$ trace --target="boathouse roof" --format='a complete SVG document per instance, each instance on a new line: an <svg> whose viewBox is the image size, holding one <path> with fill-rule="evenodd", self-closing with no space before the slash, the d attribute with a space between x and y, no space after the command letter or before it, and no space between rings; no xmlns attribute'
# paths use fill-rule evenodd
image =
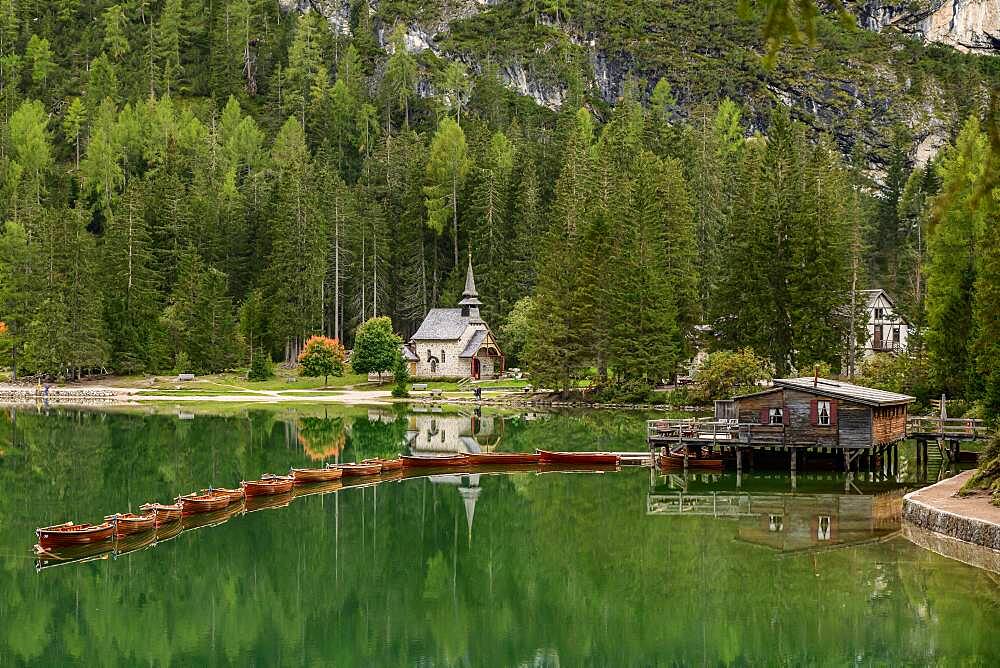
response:
<svg viewBox="0 0 1000 668"><path fill-rule="evenodd" d="M794 389L808 393L845 399L861 404L876 407L908 404L915 401L915 397L903 394L855 385L850 383L822 378L816 379L812 377L773 379L775 387Z"/></svg>

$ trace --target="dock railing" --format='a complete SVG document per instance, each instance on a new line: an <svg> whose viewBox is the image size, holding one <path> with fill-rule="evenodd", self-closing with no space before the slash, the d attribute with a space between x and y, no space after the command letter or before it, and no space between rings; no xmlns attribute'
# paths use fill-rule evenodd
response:
<svg viewBox="0 0 1000 668"><path fill-rule="evenodd" d="M652 444L694 444L730 446L738 444L782 444L784 439L784 426L749 423L740 423L735 420L718 420L711 418L688 418L686 419L671 419L649 420L647 424L647 440Z"/></svg>
<svg viewBox="0 0 1000 668"><path fill-rule="evenodd" d="M968 418L947 418L920 416L912 416L907 418L907 436L919 435L948 440L971 440L989 437L989 432L983 420Z"/></svg>

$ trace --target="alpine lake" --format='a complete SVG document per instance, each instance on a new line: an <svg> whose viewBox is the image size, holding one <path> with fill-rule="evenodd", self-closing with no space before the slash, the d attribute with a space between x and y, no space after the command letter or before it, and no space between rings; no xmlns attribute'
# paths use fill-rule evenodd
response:
<svg viewBox="0 0 1000 668"><path fill-rule="evenodd" d="M642 466L601 472L538 469L421 472L330 484L261 506L187 518L181 527L51 559L36 558L34 528L72 520L86 523L210 486L229 487L269 472L413 452L428 454L454 450L532 451L542 449L640 451L646 449L644 414L615 412L533 414L453 408L311 406L304 405L80 409L41 405L0 411L0 666L125 665L561 666L772 665L1000 665L1000 577L916 547L899 534L901 495L926 483L912 464L912 446L903 447L895 476L805 471L792 482L787 470L659 475Z"/></svg>

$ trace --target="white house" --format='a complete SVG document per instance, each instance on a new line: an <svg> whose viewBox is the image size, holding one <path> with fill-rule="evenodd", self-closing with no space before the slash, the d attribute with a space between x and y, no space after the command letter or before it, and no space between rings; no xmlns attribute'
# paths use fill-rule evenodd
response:
<svg viewBox="0 0 1000 668"><path fill-rule="evenodd" d="M463 298L459 303L459 308L432 308L406 346L404 356L410 364L410 372L415 378L465 378L482 379L493 378L504 371L504 356L492 332L480 315L479 308L482 304L477 294L470 255Z"/></svg>
<svg viewBox="0 0 1000 668"><path fill-rule="evenodd" d="M867 357L884 352L895 354L906 350L910 324L908 320L896 311L895 303L883 289L863 290L861 293L866 300L868 318L863 356Z"/></svg>

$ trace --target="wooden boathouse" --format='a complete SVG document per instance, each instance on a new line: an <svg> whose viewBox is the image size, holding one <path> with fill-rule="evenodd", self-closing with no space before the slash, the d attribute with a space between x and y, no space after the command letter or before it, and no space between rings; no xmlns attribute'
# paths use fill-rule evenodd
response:
<svg viewBox="0 0 1000 668"><path fill-rule="evenodd" d="M675 455L691 456L712 455L732 458L737 468L742 468L744 457L780 452L787 455L793 472L799 455L820 454L827 460L836 456L847 471L860 456L872 457L889 452L896 456L898 443L907 437L907 409L914 397L822 378L821 377L775 379L771 388L716 403L715 418L707 420L651 420L648 425L648 442L652 449L665 448Z"/></svg>

